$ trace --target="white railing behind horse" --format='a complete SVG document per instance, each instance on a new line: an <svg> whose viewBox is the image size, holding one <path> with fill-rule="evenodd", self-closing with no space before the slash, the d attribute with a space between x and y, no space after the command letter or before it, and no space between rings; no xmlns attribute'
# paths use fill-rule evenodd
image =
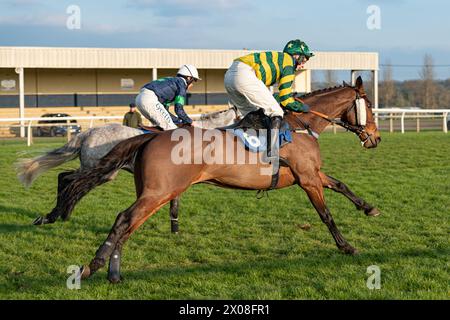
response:
<svg viewBox="0 0 450 320"><path fill-rule="evenodd" d="M383 118L389 119L390 123L389 128L392 133L394 130L393 119L400 119L401 125L401 132L405 133L405 118L412 119L416 119L416 124L417 132L420 132L420 119L442 117L442 124L443 132L448 133L447 122L447 118L450 113L450 109L400 109L384 108L382 109L374 109L372 110L375 115L375 120L378 126L379 119L383 114ZM123 116L73 116L69 117L61 117L57 118L41 117L19 118L4 118L0 119L0 127L10 127L27 128L27 144L29 147L32 143L32 127L53 126L65 126L70 127L79 123L36 123L39 121L64 121L66 120L89 121L89 128L94 127L94 121L103 120L105 121L110 120L122 120ZM23 125L17 124L1 125L2 122L15 122L24 123ZM189 116L194 120L199 119L202 114L194 114ZM68 130L67 138L69 141L71 137L70 130ZM336 127L332 126L333 133L336 133Z"/></svg>
<svg viewBox="0 0 450 320"><path fill-rule="evenodd" d="M420 130L420 119L442 117L442 126L443 132L448 133L447 122L447 118L450 113L450 109L406 109L386 108L381 109L374 109L372 110L375 115L377 126L381 114L382 115L386 115L390 122L390 132L394 132L393 119L400 119L401 127L401 132L404 133L405 131L405 118L412 119L416 119L416 131L419 132Z"/></svg>
<svg viewBox="0 0 450 320"><path fill-rule="evenodd" d="M73 120L82 121L89 121L89 128L92 128L95 120L122 120L124 116L71 116L69 117L60 117L56 118L44 117L17 118L4 118L0 119L0 123L5 122L15 122L24 123L23 125L19 124L0 125L0 127L10 127L27 128L27 145L31 147L33 134L32 131L32 127L57 126L64 126L71 127L79 123L36 123L39 121L69 121ZM201 114L194 114L189 116L194 120L195 120L200 118ZM71 137L70 130L67 130L67 140L69 141Z"/></svg>

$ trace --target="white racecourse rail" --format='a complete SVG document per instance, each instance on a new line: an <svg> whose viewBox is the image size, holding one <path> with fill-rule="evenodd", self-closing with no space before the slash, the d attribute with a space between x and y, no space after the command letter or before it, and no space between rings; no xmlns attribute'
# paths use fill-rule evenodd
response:
<svg viewBox="0 0 450 320"><path fill-rule="evenodd" d="M2 122L17 122L24 123L23 127L27 127L27 144L29 147L32 143L32 127L49 126L55 126L55 124L39 124L38 121L69 120L75 120L79 121L82 120L89 121L89 128L92 128L95 120L123 120L123 116L81 116L75 117L69 116L71 117L58 117L57 119L46 117L15 118L4 118L0 119L0 127ZM58 126L73 126L75 123L57 123ZM195 120L201 117L201 114L194 114L189 116L194 120ZM22 127L22 124L14 124L12 125L7 125L7 127ZM69 141L71 137L69 129L67 137Z"/></svg>
<svg viewBox="0 0 450 320"><path fill-rule="evenodd" d="M409 109L387 108L381 109L373 109L373 113L375 114L375 119L377 126L379 119L382 117L390 120L390 131L393 132L393 120L396 118L400 118L401 124L401 132L404 133L405 131L405 118L417 120L417 131L420 131L420 119L427 118L431 118L442 117L442 129L444 133L448 132L447 124L447 120L450 113L450 109Z"/></svg>
<svg viewBox="0 0 450 320"><path fill-rule="evenodd" d="M377 125L380 117L382 117L390 120L390 130L393 131L393 127L392 123L393 119L400 118L401 122L401 132L405 133L405 118L418 120L418 132L419 130L419 120L422 118L442 117L442 124L443 132L448 133L447 124L447 119L450 113L450 109L398 109L394 108L392 109L384 108L382 109L373 109L373 111ZM0 119L0 127L2 122L15 122L24 123L23 127L27 128L27 145L30 146L32 142L32 127L43 126L43 124L39 124L36 122L43 120L51 120L49 117L35 117L31 118L4 118ZM80 116L78 117L61 117L57 120L85 120L89 121L89 128L93 127L94 121L103 120L122 120L124 116ZM70 126L75 125L72 123L58 123L58 126ZM190 117L194 120L200 118L201 114L194 114ZM19 123L12 125L8 125L8 127L22 127ZM68 139L70 139L70 132L69 130Z"/></svg>

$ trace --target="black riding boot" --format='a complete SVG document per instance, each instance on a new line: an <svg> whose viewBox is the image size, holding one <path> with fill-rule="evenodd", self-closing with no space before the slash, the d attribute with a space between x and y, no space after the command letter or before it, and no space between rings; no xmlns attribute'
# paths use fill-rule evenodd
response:
<svg viewBox="0 0 450 320"><path fill-rule="evenodd" d="M271 118L271 129L279 130L281 126L282 121L282 117L280 116L275 116Z"/></svg>
<svg viewBox="0 0 450 320"><path fill-rule="evenodd" d="M269 158L273 157L272 150L273 144L278 142L278 133L280 129L282 121L282 117L278 116L275 116L271 118L271 129L268 133L268 147L269 145L268 152L268 156ZM276 135L276 137L272 137L272 133Z"/></svg>

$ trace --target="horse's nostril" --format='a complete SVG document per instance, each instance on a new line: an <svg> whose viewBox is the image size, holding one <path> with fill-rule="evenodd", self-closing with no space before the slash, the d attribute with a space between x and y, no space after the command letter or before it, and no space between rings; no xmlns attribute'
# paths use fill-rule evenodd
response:
<svg viewBox="0 0 450 320"><path fill-rule="evenodd" d="M377 143L380 143L381 141L381 137L377 137Z"/></svg>

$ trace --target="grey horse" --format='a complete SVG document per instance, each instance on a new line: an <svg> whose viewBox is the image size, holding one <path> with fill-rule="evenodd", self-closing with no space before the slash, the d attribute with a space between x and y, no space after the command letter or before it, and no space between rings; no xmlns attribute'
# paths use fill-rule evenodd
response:
<svg viewBox="0 0 450 320"><path fill-rule="evenodd" d="M19 159L16 164L18 179L27 187L31 186L34 180L38 178L43 173L66 162L79 158L81 167L75 170L62 172L58 176L58 194L63 190L67 183L65 178L82 170L91 169L97 165L100 159L104 156L120 142L124 140L145 133L141 130L128 127L114 123L103 126L92 128L75 136L68 143L63 146L31 159ZM198 120L193 121L193 126L209 129L227 126L239 119L239 115L235 106L225 110L207 114L202 114ZM59 201L50 213L45 216L39 216L33 222L34 225L38 225L54 223L60 215L66 221L74 208L72 207L66 212L59 212ZM178 211L179 199L177 198L171 201L170 206L171 229L173 233L178 233ZM129 165L123 168L123 169L133 173L134 165ZM109 176L109 182L117 176L118 170Z"/></svg>

